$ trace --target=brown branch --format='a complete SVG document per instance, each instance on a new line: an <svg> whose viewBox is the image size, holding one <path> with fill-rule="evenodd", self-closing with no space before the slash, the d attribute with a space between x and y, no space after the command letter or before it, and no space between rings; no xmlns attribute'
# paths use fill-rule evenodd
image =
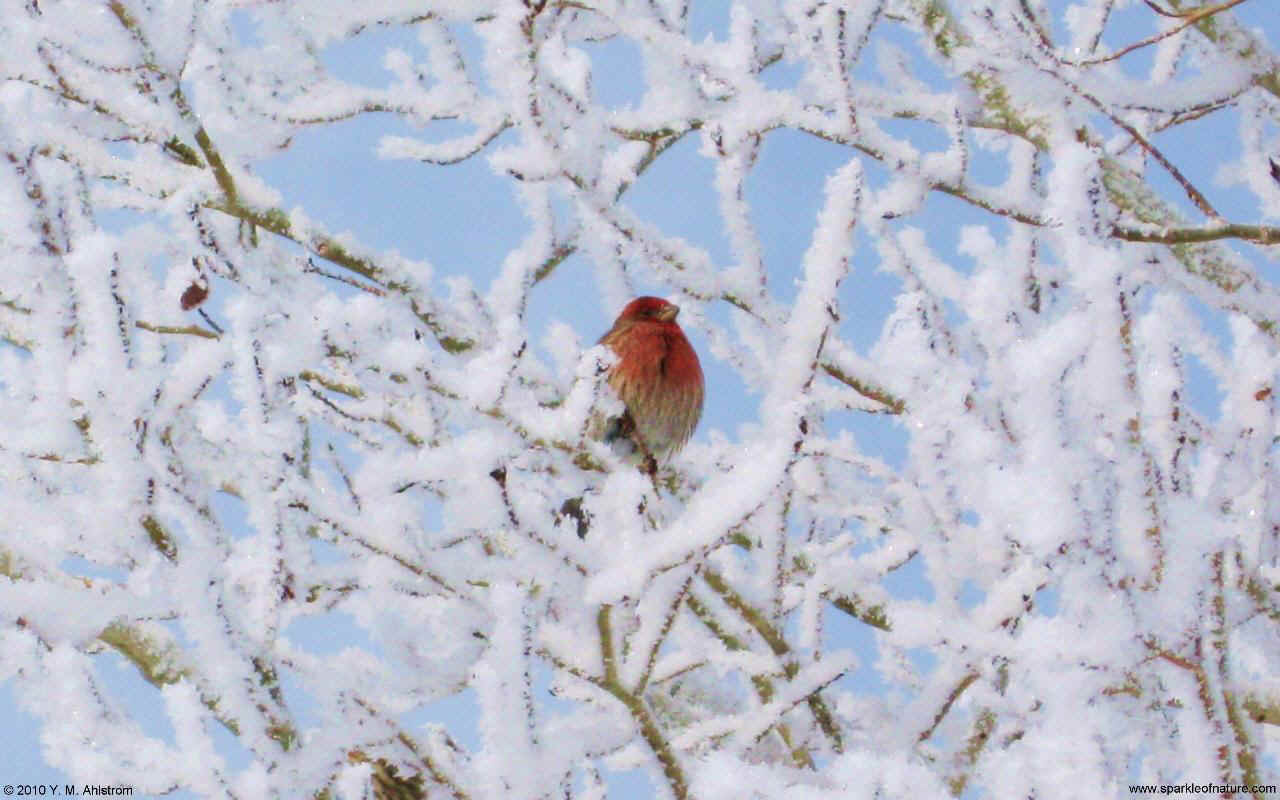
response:
<svg viewBox="0 0 1280 800"><path fill-rule="evenodd" d="M302 380L316 383L330 391L347 396L352 399L361 400L365 398L365 393L358 385L342 383L325 377L309 369L305 369L297 375Z"/></svg>
<svg viewBox="0 0 1280 800"><path fill-rule="evenodd" d="M646 660L645 667L635 689L636 693L643 693L650 681L657 662L658 653L673 626L680 609L689 591L693 580L701 566L700 563L684 582L670 604L661 629L651 646Z"/></svg>
<svg viewBox="0 0 1280 800"><path fill-rule="evenodd" d="M643 698L627 690L623 684L618 673L610 616L611 606L605 603L597 612L597 623L604 676L602 686L626 707L639 727L641 734L659 762L676 800L687 800L689 793L688 781L680 764Z"/></svg>
<svg viewBox="0 0 1280 800"><path fill-rule="evenodd" d="M1133 126L1105 108L1101 102L1087 93L1082 93L1083 97L1111 119L1113 123L1122 128L1177 181L1192 202L1207 216L1213 219L1223 218L1204 196L1163 153L1150 142Z"/></svg>
<svg viewBox="0 0 1280 800"><path fill-rule="evenodd" d="M387 293L383 289L356 280L349 277L321 269L309 259L302 271L306 273L316 274L345 284L362 291L381 297L385 297Z"/></svg>
<svg viewBox="0 0 1280 800"><path fill-rule="evenodd" d="M1248 696L1240 704L1251 720L1260 724L1268 724L1280 727L1280 702L1262 699L1255 696Z"/></svg>
<svg viewBox="0 0 1280 800"><path fill-rule="evenodd" d="M1175 35L1205 18L1240 4L1245 0L1232 0L1214 5L1177 13L1168 12L1160 8L1150 0L1143 0L1157 13L1165 17L1184 19L1183 23L1174 28L1133 43L1108 56L1080 61L1064 61L1063 63L1073 66L1090 66L1118 59L1129 53Z"/></svg>
<svg viewBox="0 0 1280 800"><path fill-rule="evenodd" d="M1113 225L1110 236L1132 242L1156 243L1171 245L1201 243L1229 239L1238 239L1262 245L1273 245L1280 244L1280 227L1263 225L1232 223L1226 223L1198 228L1157 228L1153 226L1141 228Z"/></svg>
<svg viewBox="0 0 1280 800"><path fill-rule="evenodd" d="M936 712L930 725L917 735L917 742L922 742L932 737L938 727L959 698L979 677L978 672L970 672L963 677L948 695L940 709Z"/></svg>
<svg viewBox="0 0 1280 800"><path fill-rule="evenodd" d="M139 319L135 324L136 328L159 334L190 335L208 339L219 340L220 336L215 332L196 325L179 326L163 325L156 325Z"/></svg>
<svg viewBox="0 0 1280 800"><path fill-rule="evenodd" d="M403 730L395 719L375 709L371 702L359 696L353 696L353 701L373 719L394 733L394 738L414 756L436 784L446 789L458 800L469 800L469 796L456 780L446 773L443 767L427 753ZM385 794L392 787L409 792L409 796L425 798L429 795L421 789L421 773L407 778L399 778L394 767L384 759L373 760L359 750L353 750L348 757L354 763L371 763L374 767L374 783L381 784L386 797L404 797L404 794Z"/></svg>
<svg viewBox="0 0 1280 800"><path fill-rule="evenodd" d="M711 611L692 591L688 596L687 603L690 610L725 647L732 651L739 652L748 650L747 645L738 637L726 629L715 617ZM814 768L812 757L805 748L795 745L788 725L780 720L770 727L775 728L797 766ZM748 675L757 696L763 704L771 703L776 693L774 684L768 675L758 673ZM824 703L822 707L823 716L814 715L821 725L825 722L835 725ZM842 746L837 729L834 740L838 752ZM809 695L805 700L820 699L815 693ZM793 668L788 674L794 674L797 670Z"/></svg>
<svg viewBox="0 0 1280 800"><path fill-rule="evenodd" d="M1083 89L1075 82L1051 68L1040 65L1040 70L1056 79L1125 131L1175 179L1189 198L1205 215L1215 219L1222 218L1203 195L1162 152L1151 143L1133 126L1111 111L1102 101ZM1047 56L1061 63L1051 51Z"/></svg>
<svg viewBox="0 0 1280 800"><path fill-rule="evenodd" d="M885 612L883 605L867 606L857 595L836 594L828 596L828 599L836 609L865 624L883 631L888 632L892 630L892 626Z"/></svg>
<svg viewBox="0 0 1280 800"><path fill-rule="evenodd" d="M905 413L906 409L905 401L901 398L880 387L864 381L845 372L838 366L830 362L824 361L819 367L829 376L853 389L857 393L884 406L883 413L897 415Z"/></svg>
<svg viewBox="0 0 1280 800"><path fill-rule="evenodd" d="M776 657L787 657L784 669L789 679L799 671L798 663L791 656L791 648L781 633L756 609L731 587L721 574L711 569L704 569L702 575L704 581L728 606L739 614L766 642ZM840 752L843 748L843 738L820 693L816 691L804 698L823 732L831 741L834 748Z"/></svg>
<svg viewBox="0 0 1280 800"><path fill-rule="evenodd" d="M1210 678L1206 669L1202 664L1168 650L1159 645L1153 637L1143 643L1157 657L1179 668L1190 672L1196 684L1196 693L1207 723L1217 737L1221 740L1226 736L1222 720L1218 718ZM1224 754L1218 759L1223 772L1218 776L1223 783L1232 783L1229 767ZM1225 751L1225 743L1220 749Z"/></svg>

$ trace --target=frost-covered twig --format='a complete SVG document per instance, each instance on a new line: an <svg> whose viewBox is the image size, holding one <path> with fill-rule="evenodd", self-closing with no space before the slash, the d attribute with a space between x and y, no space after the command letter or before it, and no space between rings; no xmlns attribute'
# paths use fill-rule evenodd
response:
<svg viewBox="0 0 1280 800"><path fill-rule="evenodd" d="M683 800L689 796L688 780L681 764L642 696L636 694L623 685L619 677L616 649L611 618L611 606L606 604L599 607L596 616L603 673L602 686L626 707L640 731L641 735L659 763L672 792L678 800Z"/></svg>
<svg viewBox="0 0 1280 800"><path fill-rule="evenodd" d="M1159 14L1181 18L1183 21L1178 25L1130 44L1108 55L1085 60L1065 62L1073 66L1091 66L1116 60L1138 49L1149 46L1181 32L1187 28L1215 14L1241 4L1245 0L1228 0L1224 2L1174 14L1165 11L1148 0L1148 5Z"/></svg>

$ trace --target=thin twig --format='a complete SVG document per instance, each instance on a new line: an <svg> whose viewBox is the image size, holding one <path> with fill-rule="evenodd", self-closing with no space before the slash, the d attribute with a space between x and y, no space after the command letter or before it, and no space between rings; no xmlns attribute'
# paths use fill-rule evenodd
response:
<svg viewBox="0 0 1280 800"><path fill-rule="evenodd" d="M1188 197L1205 215L1215 219L1223 219L1212 206L1204 196L1159 149L1150 142L1132 125L1122 119L1100 100L1085 90L1076 82L1052 68L1041 65L1038 69L1057 80L1091 105L1115 124L1124 130L1178 182ZM1051 49L1042 45L1042 52L1057 65L1063 63ZM1022 27L1015 18L1015 23Z"/></svg>
<svg viewBox="0 0 1280 800"><path fill-rule="evenodd" d="M597 613L597 629L599 634L603 673L603 687L626 707L639 727L641 734L659 762L670 787L677 800L686 800L689 796L688 781L680 764L644 700L624 687L618 672L610 614L612 606L605 604L600 607Z"/></svg>
<svg viewBox="0 0 1280 800"><path fill-rule="evenodd" d="M157 325L139 320L134 323L137 328L155 333L164 334L191 335L216 340L220 338L219 334L196 325L181 326Z"/></svg>
<svg viewBox="0 0 1280 800"><path fill-rule="evenodd" d="M1073 66L1090 66L1116 60L1133 51L1150 45L1172 36L1208 17L1244 2L1244 0L1229 0L1214 6L1210 6L1178 13L1167 12L1149 0L1145 0L1146 4L1159 14L1170 18L1185 19L1183 23L1174 28L1151 36L1131 44L1108 56L1080 61L1064 61L1063 63Z"/></svg>

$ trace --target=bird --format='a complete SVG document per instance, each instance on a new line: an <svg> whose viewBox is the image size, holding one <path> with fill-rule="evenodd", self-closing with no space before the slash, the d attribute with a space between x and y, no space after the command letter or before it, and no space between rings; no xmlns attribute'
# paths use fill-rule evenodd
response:
<svg viewBox="0 0 1280 800"><path fill-rule="evenodd" d="M601 437L608 443L624 437L633 443L650 473L655 473L657 463L666 461L685 446L699 422L704 404L705 382L698 356L676 320L680 308L676 305L659 297L641 296L628 303L598 343L607 347L616 355L616 362L610 367L607 382L626 408L623 415L608 421Z"/></svg>

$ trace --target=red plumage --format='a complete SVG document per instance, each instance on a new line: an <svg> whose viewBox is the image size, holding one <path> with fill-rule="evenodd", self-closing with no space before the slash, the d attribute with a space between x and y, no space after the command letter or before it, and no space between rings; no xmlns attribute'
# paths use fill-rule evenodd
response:
<svg viewBox="0 0 1280 800"><path fill-rule="evenodd" d="M615 352L618 360L610 370L608 381L628 411L625 417L613 426L606 439L626 435L636 442L641 452L661 462L683 447L692 434L700 418L704 399L704 380L698 357L675 319L679 311L678 306L656 297L640 297L631 301L622 311L611 328L599 341Z"/></svg>

